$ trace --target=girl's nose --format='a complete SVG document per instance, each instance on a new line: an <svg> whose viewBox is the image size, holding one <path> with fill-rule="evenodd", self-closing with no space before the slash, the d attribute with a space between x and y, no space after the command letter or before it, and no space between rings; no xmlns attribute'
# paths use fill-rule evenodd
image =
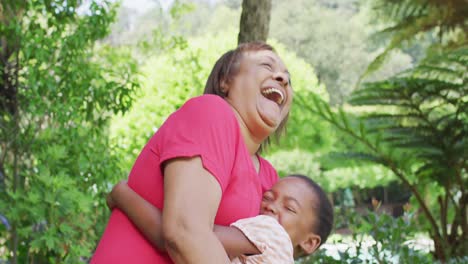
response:
<svg viewBox="0 0 468 264"><path fill-rule="evenodd" d="M276 215L278 212L277 205L273 202L269 202L265 204L265 211L268 211L266 212L272 213Z"/></svg>

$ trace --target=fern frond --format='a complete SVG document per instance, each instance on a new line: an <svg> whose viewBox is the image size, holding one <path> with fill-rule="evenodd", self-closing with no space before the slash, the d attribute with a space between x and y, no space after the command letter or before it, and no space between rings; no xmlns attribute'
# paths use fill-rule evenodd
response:
<svg viewBox="0 0 468 264"><path fill-rule="evenodd" d="M388 47L373 60L367 67L364 72L360 75L354 88L355 91L360 86L362 81L371 74L375 72L379 69L380 69L382 65L386 62L388 58L391 54L391 51L397 46L391 45Z"/></svg>
<svg viewBox="0 0 468 264"><path fill-rule="evenodd" d="M365 78L380 68L383 63L387 60L392 50L402 46L403 42L410 41L419 34L437 30L441 38L453 31L459 29L466 40L466 16L468 13L468 6L464 0L447 0L443 1L437 0L422 0L418 1L406 0L375 0L375 5L379 8L375 8L379 20L384 21L393 22L393 24L377 34L386 35L392 32L392 36L389 44L369 65L359 78L355 87L356 90Z"/></svg>
<svg viewBox="0 0 468 264"><path fill-rule="evenodd" d="M428 163L426 163L419 167L414 173L417 177L421 177L423 178L428 177L432 175L434 170L434 166L432 164Z"/></svg>
<svg viewBox="0 0 468 264"><path fill-rule="evenodd" d="M347 160L357 160L363 162L369 162L373 163L384 164L385 162L381 157L367 153L361 152L333 152L329 154L332 158L336 159Z"/></svg>
<svg viewBox="0 0 468 264"><path fill-rule="evenodd" d="M360 118L362 118L370 122L377 121L381 120L381 121L386 123L389 124L389 122L398 122L398 123L403 119L409 119L415 121L421 118L420 114L416 113L408 112L410 113L394 113L396 114L390 113L373 113L365 115L364 115Z"/></svg>

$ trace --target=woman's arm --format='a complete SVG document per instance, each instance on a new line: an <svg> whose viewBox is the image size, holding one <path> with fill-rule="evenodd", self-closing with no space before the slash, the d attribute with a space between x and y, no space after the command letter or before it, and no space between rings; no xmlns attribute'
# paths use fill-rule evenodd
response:
<svg viewBox="0 0 468 264"><path fill-rule="evenodd" d="M162 220L161 211L132 190L126 183L126 181L122 181L114 186L107 198L108 207L112 209L116 207L123 211L151 243L161 251L165 251L161 228ZM221 242L225 250L232 259L241 255L256 254L260 253L257 249L240 230L234 227L219 226L215 225L214 230L215 234Z"/></svg>
<svg viewBox="0 0 468 264"><path fill-rule="evenodd" d="M168 161L165 165L164 170L164 212L162 216L162 223L163 235L167 251L175 263L211 263L215 264L222 263L230 263L229 259L220 242L213 231L214 221L222 195L222 191L218 182L213 175L203 168L200 156L191 158L179 158Z"/></svg>

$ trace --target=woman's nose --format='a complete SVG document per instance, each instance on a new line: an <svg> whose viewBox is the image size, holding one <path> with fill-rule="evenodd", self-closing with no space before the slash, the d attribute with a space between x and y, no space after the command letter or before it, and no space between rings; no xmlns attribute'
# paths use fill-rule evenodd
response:
<svg viewBox="0 0 468 264"><path fill-rule="evenodd" d="M274 74L274 79L279 82L282 86L286 86L288 84L289 80L288 75L284 72L279 71Z"/></svg>

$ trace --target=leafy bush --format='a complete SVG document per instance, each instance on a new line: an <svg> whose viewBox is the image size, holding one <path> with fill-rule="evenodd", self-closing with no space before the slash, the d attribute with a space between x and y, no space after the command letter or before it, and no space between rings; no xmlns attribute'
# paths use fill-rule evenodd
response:
<svg viewBox="0 0 468 264"><path fill-rule="evenodd" d="M107 138L108 121L113 114L126 111L130 107L134 92L138 87L135 77L138 68L128 50L104 45L96 46L96 41L106 36L109 26L114 20L114 8L108 1L88 1L89 6L78 13L79 1L2 1L0 8L0 34L2 38L0 93L0 211L9 221L11 229L0 229L0 247L5 250L9 263L77 263L90 254L108 215L104 205L103 193L108 191L108 184L123 176L117 167L118 161L111 153L111 145Z"/></svg>
<svg viewBox="0 0 468 264"><path fill-rule="evenodd" d="M349 227L352 232L352 237L337 239L333 242L326 245L320 251L305 259L300 263L406 263L431 263L434 261L431 255L427 251L415 249L411 242L416 238L416 228L413 214L406 213L404 217L394 218L387 214L382 214L370 211L363 216L350 210L346 216L349 220Z"/></svg>
<svg viewBox="0 0 468 264"><path fill-rule="evenodd" d="M355 188L371 188L379 185L383 185L387 184L395 178L388 169L379 165L357 165L352 167L334 168L326 170L323 165L323 154L319 151L314 151L314 145L304 150L298 148L289 150L278 150L272 153L269 153L267 157L277 170L281 177L288 174L295 173L305 174L321 185L327 192L334 192L340 189L352 186ZM301 139L304 134L300 134L295 136ZM305 142L303 148L306 148ZM291 136L288 133L287 137Z"/></svg>

